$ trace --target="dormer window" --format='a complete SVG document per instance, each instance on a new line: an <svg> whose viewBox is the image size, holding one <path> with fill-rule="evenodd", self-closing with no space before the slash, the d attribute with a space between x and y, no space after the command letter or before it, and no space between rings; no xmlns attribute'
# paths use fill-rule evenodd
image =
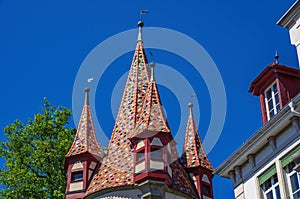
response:
<svg viewBox="0 0 300 199"><path fill-rule="evenodd" d="M75 172L72 172L71 182L72 181L73 182L82 181L83 179L83 171L79 171Z"/></svg>
<svg viewBox="0 0 300 199"><path fill-rule="evenodd" d="M276 114L277 114L280 109L279 97L278 90L276 82L274 82L269 88L265 90L265 99L266 109L268 120L269 120Z"/></svg>

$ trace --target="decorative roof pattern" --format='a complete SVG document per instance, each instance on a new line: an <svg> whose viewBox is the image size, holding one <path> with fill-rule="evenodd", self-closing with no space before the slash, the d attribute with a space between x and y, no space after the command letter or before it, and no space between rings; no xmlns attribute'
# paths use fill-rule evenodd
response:
<svg viewBox="0 0 300 199"><path fill-rule="evenodd" d="M67 157L80 154L87 152L94 155L99 158L102 158L104 155L103 151L100 146L98 142L95 134L94 125L90 108L88 101L88 95L89 89L86 89L85 104L83 108L81 116L75 137L73 143L66 156Z"/></svg>
<svg viewBox="0 0 300 199"><path fill-rule="evenodd" d="M161 102L157 87L157 86L154 80L153 80L148 84L148 88L145 96L144 103L144 104L141 115L140 114L140 119L137 125L135 134L132 136L136 136L146 130L149 131L170 133L170 129L163 111Z"/></svg>
<svg viewBox="0 0 300 199"><path fill-rule="evenodd" d="M171 188L178 191L182 192L192 197L193 198L198 198L198 194L196 193L194 188L190 181L189 177L183 167L179 160L176 160L170 165L172 169L172 183L173 183Z"/></svg>
<svg viewBox="0 0 300 199"><path fill-rule="evenodd" d="M183 161L183 165L187 168L195 167L200 166L210 170L213 171L214 169L207 156L204 150L200 136L195 124L192 111L192 104L190 103L189 105L190 109L190 113L186 129L186 132L184 144L184 149L182 157Z"/></svg>
<svg viewBox="0 0 300 199"><path fill-rule="evenodd" d="M137 121L139 120L140 114L143 106L143 102L149 79L149 71L147 67L147 60L142 41L138 40L125 88L116 121L108 147L108 155L104 158L98 171L94 176L87 191L87 195L103 189L119 186L132 185L134 184L133 179L134 170L133 165L133 152L131 148L131 142L127 139L131 137Z"/></svg>

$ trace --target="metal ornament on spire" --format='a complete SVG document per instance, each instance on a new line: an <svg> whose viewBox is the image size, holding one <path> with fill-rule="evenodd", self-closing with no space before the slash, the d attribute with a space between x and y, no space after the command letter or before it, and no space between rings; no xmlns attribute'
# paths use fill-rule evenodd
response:
<svg viewBox="0 0 300 199"><path fill-rule="evenodd" d="M279 58L278 51L276 49L275 57L276 61L274 62L277 64L279 64Z"/></svg>
<svg viewBox="0 0 300 199"><path fill-rule="evenodd" d="M85 88L85 100L84 105L89 105L89 93L90 89L89 88Z"/></svg>
<svg viewBox="0 0 300 199"><path fill-rule="evenodd" d="M147 13L150 11L146 10L141 10L140 13L140 21L138 23L139 31L138 36L138 40L136 41L142 41L142 27L144 26L144 22L142 20L142 15Z"/></svg>
<svg viewBox="0 0 300 199"><path fill-rule="evenodd" d="M189 102L191 103L188 103L188 106L190 111L190 115L193 119L193 109L192 111L193 107L193 103Z"/></svg>
<svg viewBox="0 0 300 199"><path fill-rule="evenodd" d="M151 74L150 79L151 83L153 81L155 81L154 74L154 70L155 64L156 63L152 62L148 65L151 67Z"/></svg>

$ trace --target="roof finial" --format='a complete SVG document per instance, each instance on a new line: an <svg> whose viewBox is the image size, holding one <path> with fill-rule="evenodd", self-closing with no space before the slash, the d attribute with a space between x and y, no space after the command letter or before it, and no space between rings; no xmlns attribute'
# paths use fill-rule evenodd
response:
<svg viewBox="0 0 300 199"><path fill-rule="evenodd" d="M278 51L276 49L275 57L276 61L274 62L277 64L279 64L279 58Z"/></svg>
<svg viewBox="0 0 300 199"><path fill-rule="evenodd" d="M138 23L139 30L138 37L138 41L142 41L142 27L144 26L144 22L142 20L142 15L149 12L148 10L141 10L140 13L140 21Z"/></svg>
<svg viewBox="0 0 300 199"><path fill-rule="evenodd" d="M85 88L85 100L84 105L89 105L89 93L90 89L89 88Z"/></svg>
<svg viewBox="0 0 300 199"><path fill-rule="evenodd" d="M152 81L150 82L155 81L154 76L154 70L155 64L156 63L152 62L148 65L151 67L151 72L150 81Z"/></svg>
<svg viewBox="0 0 300 199"><path fill-rule="evenodd" d="M193 117L193 110L192 112L193 107L193 103L189 102L191 103L188 103L188 106L190 110L190 116Z"/></svg>

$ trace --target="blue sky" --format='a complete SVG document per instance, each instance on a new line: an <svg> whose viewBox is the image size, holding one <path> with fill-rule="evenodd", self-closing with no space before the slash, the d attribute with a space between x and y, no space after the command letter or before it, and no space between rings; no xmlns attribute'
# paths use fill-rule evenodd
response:
<svg viewBox="0 0 300 199"><path fill-rule="evenodd" d="M261 119L259 103L259 98L247 92L251 81L269 64L274 61L274 53L278 50L280 63L297 68L298 64L295 49L290 43L288 30L276 25L277 21L294 2L294 0L236 1L160 1L156 0L124 1L117 0L103 1L96 0L84 1L73 0L59 1L30 1L0 0L0 58L2 71L0 75L1 92L0 125L1 130L18 118L24 122L40 109L45 96L54 105L61 105L71 108L73 87L76 75L83 61L94 48L103 41L114 35L127 30L135 28L139 17L139 10L148 9L149 13L143 17L146 27L160 27L175 30L189 36L203 46L215 63L222 77L226 91L227 101L227 110L225 124L219 140L208 156L216 169L223 161L261 126ZM200 108L200 114L199 131L204 139L210 120L211 108L208 90L203 79L192 71L189 63L172 53L156 49L152 49L154 56L150 60L171 66L185 76L195 88ZM113 124L113 114L106 107L110 107L109 100L113 88L111 84L116 82L130 67L132 56L132 52L121 56L108 67L97 86L95 102L96 111L104 133L109 137ZM177 132L180 112L179 103L174 93L164 86L160 86L161 98L167 113L169 122L172 130ZM215 176L214 181L214 193L216 199L233 198L233 192L230 180ZM0 133L0 140L4 139L4 133ZM118 44L114 44L111 48L119 48ZM147 37L143 38L147 48Z"/></svg>

